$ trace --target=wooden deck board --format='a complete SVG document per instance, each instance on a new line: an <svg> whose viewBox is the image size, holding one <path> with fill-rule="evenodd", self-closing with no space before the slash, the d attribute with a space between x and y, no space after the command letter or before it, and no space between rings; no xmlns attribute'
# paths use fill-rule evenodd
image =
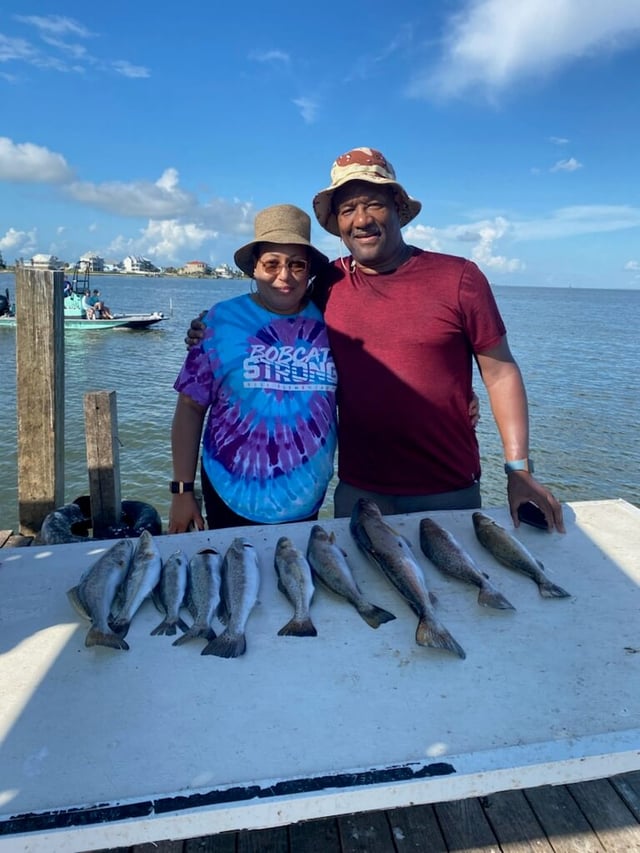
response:
<svg viewBox="0 0 640 853"><path fill-rule="evenodd" d="M533 851L537 853L545 853L553 849L523 792L519 791L507 791L484 797L481 801L485 815L491 826L503 853L529 853Z"/></svg>
<svg viewBox="0 0 640 853"><path fill-rule="evenodd" d="M468 853L474 853L481 850L485 853L499 853L500 848L482 807L481 800L474 798L465 800L441 803L434 806L436 816L441 827L448 849Z"/></svg>
<svg viewBox="0 0 640 853"><path fill-rule="evenodd" d="M404 808L398 808L387 812L388 817L396 850L400 853L423 853L427 851L431 853L446 853L447 847L443 837L432 805L418 805Z"/></svg>

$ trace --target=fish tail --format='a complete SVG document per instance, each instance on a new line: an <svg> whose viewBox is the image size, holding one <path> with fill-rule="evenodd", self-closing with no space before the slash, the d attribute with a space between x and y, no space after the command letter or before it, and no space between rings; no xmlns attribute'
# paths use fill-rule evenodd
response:
<svg viewBox="0 0 640 853"><path fill-rule="evenodd" d="M447 650L456 654L462 659L466 659L466 653L444 626L428 616L424 616L420 618L416 632L416 642L418 645Z"/></svg>
<svg viewBox="0 0 640 853"><path fill-rule="evenodd" d="M201 653L203 655L214 655L224 658L235 658L244 654L246 650L246 637L244 633L240 634L232 634L225 630L221 635L211 640L204 648Z"/></svg>
<svg viewBox="0 0 640 853"><path fill-rule="evenodd" d="M214 630L207 626L200 626L194 625L185 632L184 634L173 641L172 645L179 646L184 644L194 639L203 638L210 641L216 638L216 634Z"/></svg>
<svg viewBox="0 0 640 853"><path fill-rule="evenodd" d="M570 597L571 594L559 586L553 583L546 578L541 578L538 584L540 595L546 598L561 598Z"/></svg>
<svg viewBox="0 0 640 853"><path fill-rule="evenodd" d="M156 628L151 631L151 635L168 635L172 636L176 634L178 626L183 632L188 632L188 625L179 617L166 617Z"/></svg>
<svg viewBox="0 0 640 853"><path fill-rule="evenodd" d="M130 648L123 638L113 633L102 631L96 627L91 627L86 637L85 642L86 647L99 646L103 646L116 649L127 650Z"/></svg>
<svg viewBox="0 0 640 853"><path fill-rule="evenodd" d="M515 610L515 608L499 591L490 585L486 585L481 588L478 595L478 604L495 609L508 610Z"/></svg>
<svg viewBox="0 0 640 853"><path fill-rule="evenodd" d="M370 627L376 629L381 625L395 619L395 615L375 605L367 603L367 604L360 607L358 609L359 614Z"/></svg>
<svg viewBox="0 0 640 853"><path fill-rule="evenodd" d="M317 637L317 631L310 617L302 618L298 618L294 616L291 620L278 631L278 636L297 636L301 637L310 636Z"/></svg>

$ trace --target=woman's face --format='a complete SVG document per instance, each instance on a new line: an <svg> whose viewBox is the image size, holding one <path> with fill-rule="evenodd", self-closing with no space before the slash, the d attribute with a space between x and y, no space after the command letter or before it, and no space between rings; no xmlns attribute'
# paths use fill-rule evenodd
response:
<svg viewBox="0 0 640 853"><path fill-rule="evenodd" d="M261 243L253 274L257 289L257 296L261 304L270 311L282 314L292 314L300 310L306 293L310 273L307 249L304 245L289 244Z"/></svg>

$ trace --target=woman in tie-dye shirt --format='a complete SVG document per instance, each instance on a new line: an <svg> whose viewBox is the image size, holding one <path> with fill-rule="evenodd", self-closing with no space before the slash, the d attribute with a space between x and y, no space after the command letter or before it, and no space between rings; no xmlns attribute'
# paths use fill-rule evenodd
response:
<svg viewBox="0 0 640 853"><path fill-rule="evenodd" d="M255 239L234 254L236 265L255 281L255 291L215 304L204 318L205 330L201 345L191 348L174 386L179 393L172 427L173 491L169 522L170 534L205 527L193 490L201 441L202 445L201 480L208 528L316 519L332 474L336 440L336 373L321 312L308 298L310 280L328 259L310 244L310 219L302 210L291 205L277 205L259 212L255 219Z"/></svg>

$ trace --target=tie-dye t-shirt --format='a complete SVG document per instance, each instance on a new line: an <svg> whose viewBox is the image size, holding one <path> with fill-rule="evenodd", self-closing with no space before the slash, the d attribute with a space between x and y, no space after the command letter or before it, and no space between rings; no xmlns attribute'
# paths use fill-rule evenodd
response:
<svg viewBox="0 0 640 853"><path fill-rule="evenodd" d="M209 410L202 443L203 466L217 493L235 513L254 522L273 523L307 518L319 509L332 475L336 440L336 373L321 312L311 303L296 315L279 315L265 310L247 294L215 304L204 319L206 329L201 344L191 349L173 387Z"/></svg>

